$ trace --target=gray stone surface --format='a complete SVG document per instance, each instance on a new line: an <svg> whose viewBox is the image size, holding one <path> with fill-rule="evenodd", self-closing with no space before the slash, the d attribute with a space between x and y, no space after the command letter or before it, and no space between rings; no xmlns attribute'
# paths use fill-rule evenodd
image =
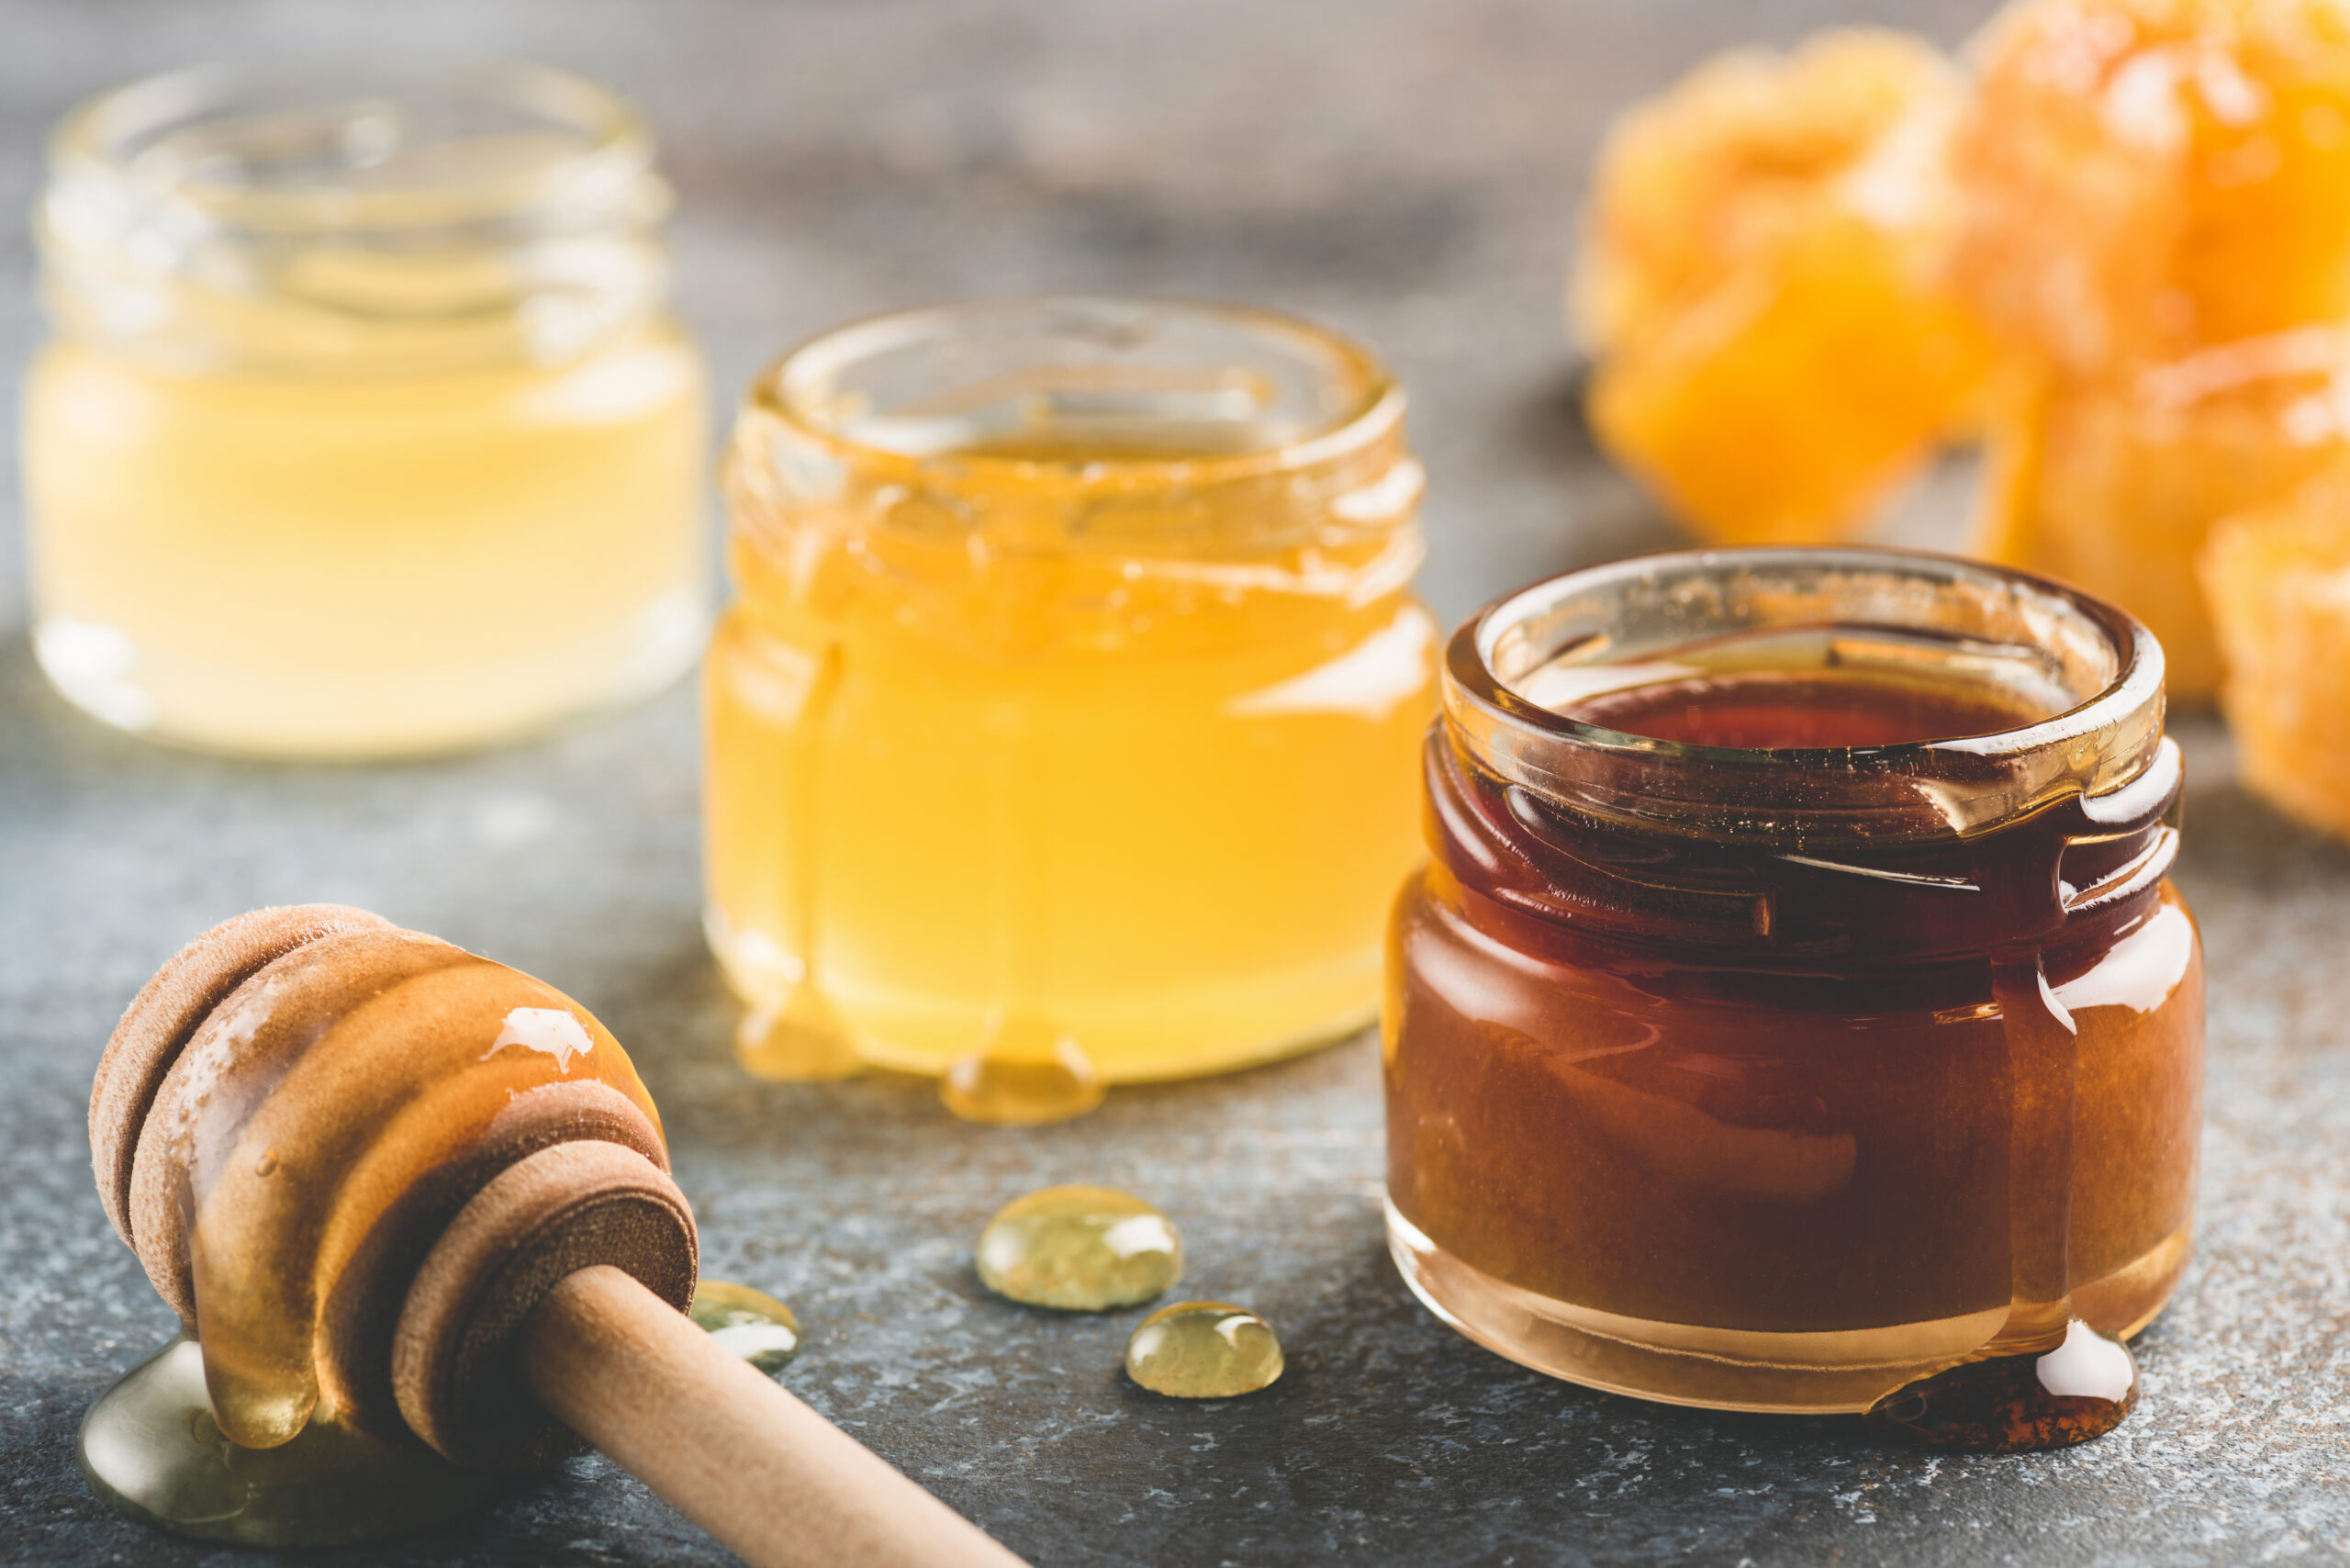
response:
<svg viewBox="0 0 2350 1568"><path fill-rule="evenodd" d="M2206 923L2213 995L2202 1254L2175 1307L2143 1342L2144 1411L2114 1438L2057 1456L1942 1460L1878 1446L1849 1421L1729 1417L1639 1406L1537 1378L1452 1336L1402 1290L1379 1238L1376 1054L1367 1041L1229 1081L1121 1093L1084 1123L1025 1134L957 1126L909 1079L803 1090L747 1084L726 1060L729 1007L697 934L694 711L683 689L601 726L474 759L393 767L268 768L153 749L84 722L42 686L25 646L13 501L0 505L0 1561L228 1564L254 1559L144 1532L88 1497L70 1453L85 1404L172 1327L95 1202L82 1120L89 1075L114 1015L153 965L208 922L262 902L358 902L542 974L592 1005L630 1045L666 1112L713 1271L780 1293L810 1330L790 1385L1039 1564L2129 1563L2350 1562L2350 853L2295 832L2233 789L2217 727L2186 725L2195 773L2183 880ZM40 132L75 97L133 73L208 56L372 51L538 55L615 79L650 107L680 186L680 299L733 386L775 350L839 318L938 297L1097 286L1238 296L1315 312L1385 347L1416 392L1416 429L1432 470L1430 597L1448 618L1521 579L1671 537L1577 436L1556 303L1572 189L1604 118L1710 48L1867 13L1957 36L1977 7L1805 0L1080 0L1048 3L406 0L400 5L0 0L0 210L21 210L36 185ZM1193 1258L1186 1289L1249 1302L1283 1331L1292 1371L1263 1396L1194 1406L1136 1394L1115 1370L1134 1313L1069 1320L993 1301L970 1278L967 1248L992 1207L1032 1185L1068 1179L1132 1185L1177 1216ZM451 1534L328 1562L588 1564L722 1560L714 1544L603 1461L588 1458ZM0 225L0 355L10 382L36 331L22 231ZM1944 537L1964 487L1961 474L1928 488L1904 529Z"/></svg>

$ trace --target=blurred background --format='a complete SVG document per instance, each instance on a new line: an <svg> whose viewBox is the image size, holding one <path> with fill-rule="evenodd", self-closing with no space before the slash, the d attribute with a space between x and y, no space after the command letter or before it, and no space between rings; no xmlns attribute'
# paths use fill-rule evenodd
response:
<svg viewBox="0 0 2350 1568"><path fill-rule="evenodd" d="M47 129L81 97L155 71L213 59L511 57L561 64L609 82L647 111L676 187L677 306L711 353L722 413L760 364L828 325L886 308L978 296L1090 290L1225 297L1312 314L1381 348L1412 390L1414 435L1430 470L1428 599L1448 622L1516 582L1673 540L1635 492L1595 462L1580 429L1561 297L1573 207L1607 119L1713 50L1741 43L1790 44L1818 26L1874 20L1957 43L1991 8L1962 0L1203 0L1200 3L688 0L667 5L450 0L403 3L8 0L0 18L0 209L23 214L38 192ZM21 365L38 331L28 235L16 220L0 229L0 345L12 431ZM21 624L24 595L11 473L0 557L0 628Z"/></svg>

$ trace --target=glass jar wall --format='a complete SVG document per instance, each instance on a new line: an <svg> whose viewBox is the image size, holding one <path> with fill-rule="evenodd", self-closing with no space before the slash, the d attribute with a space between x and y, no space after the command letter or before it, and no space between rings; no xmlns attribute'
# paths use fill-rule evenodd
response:
<svg viewBox="0 0 2350 1568"><path fill-rule="evenodd" d="M732 570L739 590L707 663L709 924L714 947L750 1009L744 1059L772 1076L819 1076L855 1058L927 1074L1037 1067L1073 1084L1169 1078L1239 1067L1331 1039L1370 1022L1377 1002L1381 919L1394 885L1416 857L1415 755L1434 705L1435 625L1408 590L1422 548L1415 518L1421 472L1403 444L1403 393L1364 350L1310 325L1265 312L1203 305L1055 298L926 310L856 324L798 351L756 385L727 463ZM980 1117L1040 1120L1056 1110L957 1102Z"/></svg>
<svg viewBox="0 0 2350 1568"><path fill-rule="evenodd" d="M2201 963L2193 921L2165 875L2177 846L2177 749L2163 737L2162 655L2151 636L2118 611L2042 580L1967 562L1878 551L1755 551L1656 556L1557 578L1489 607L1449 644L1442 722L1426 747L1433 860L1408 883L1393 917L1385 1047L1392 1247L1409 1282L1444 1318L1504 1354L1567 1379L1655 1399L1754 1410L1863 1410L1958 1362L2052 1351L2077 1322L2110 1337L2136 1333L2168 1298L2187 1258L2199 1124Z"/></svg>
<svg viewBox="0 0 2350 1568"><path fill-rule="evenodd" d="M601 88L549 69L509 65L449 73L207 70L150 80L87 104L60 129L37 224L52 331L26 387L24 454L38 657L61 692L107 722L187 743L259 753L331 756L416 752L478 743L659 687L691 662L704 633L704 375L696 350L665 312L666 263L655 229L666 198L634 114Z"/></svg>

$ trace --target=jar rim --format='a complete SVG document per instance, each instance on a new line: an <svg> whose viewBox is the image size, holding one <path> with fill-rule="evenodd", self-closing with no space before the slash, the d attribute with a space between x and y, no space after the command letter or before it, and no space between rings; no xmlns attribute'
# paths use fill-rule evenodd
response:
<svg viewBox="0 0 2350 1568"><path fill-rule="evenodd" d="M626 99L609 86L560 68L523 62L480 61L453 66L353 62L319 67L280 62L200 65L142 78L84 101L60 121L48 148L52 183L81 182L113 188L130 200L175 202L220 228L277 235L391 232L496 220L600 197L622 203L653 174L655 148L648 127ZM279 184L221 176L223 170L201 171L185 158L157 156L163 138L211 122L232 126L274 106L275 113L357 108L373 101L414 111L495 106L521 113L574 144L525 163L500 167L477 160L444 162L403 183L363 180L370 148L345 129L349 164Z"/></svg>
<svg viewBox="0 0 2350 1568"><path fill-rule="evenodd" d="M1509 781L1598 814L1731 839L1773 842L1826 834L1878 837L1974 833L2028 813L2066 794L2103 797L2163 769L2164 652L2148 628L2116 607L2052 577L1951 554L1874 545L1707 548L1634 557L1558 576L1504 595L1472 615L1449 640L1441 679L1448 726L1483 763ZM1911 580L2028 600L2104 640L2113 667L2099 686L2060 711L1994 733L1860 747L1757 749L1715 746L1629 734L1574 719L1535 702L1514 689L1504 644L1577 599L1627 595L1683 582L1710 584L1809 573Z"/></svg>
<svg viewBox="0 0 2350 1568"><path fill-rule="evenodd" d="M838 460L879 471L920 469L945 457L977 476L1016 476L1026 484L1058 490L1212 485L1335 465L1388 437L1404 418L1406 398L1403 386L1375 353L1357 340L1302 316L1262 307L1173 297L1058 294L968 300L871 315L828 330L780 355L755 379L746 402ZM1145 314L1239 327L1269 340L1301 346L1325 359L1357 388L1339 409L1297 436L1259 447L1206 454L1020 455L956 448L931 454L857 438L823 412L817 400L845 369L878 354L929 339L1058 318L1128 322Z"/></svg>
<svg viewBox="0 0 2350 1568"><path fill-rule="evenodd" d="M656 230L669 202L649 132L635 110L610 88L550 66L489 63L199 66L136 82L84 102L59 125L34 225L48 315L56 332L172 370L373 378L509 365L569 364L648 322L666 298L668 272Z"/></svg>

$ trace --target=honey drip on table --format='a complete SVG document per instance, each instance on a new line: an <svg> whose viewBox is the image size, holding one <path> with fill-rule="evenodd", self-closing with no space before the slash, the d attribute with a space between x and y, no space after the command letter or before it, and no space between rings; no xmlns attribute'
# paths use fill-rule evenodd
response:
<svg viewBox="0 0 2350 1568"><path fill-rule="evenodd" d="M1168 1396L1200 1399L1233 1397L1259 1391L1278 1380L1286 1369L1282 1350L1272 1327L1257 1314L1228 1303L1184 1302L1166 1307L1147 1318L1131 1336L1124 1361L1128 1377L1141 1387Z"/></svg>
<svg viewBox="0 0 2350 1568"><path fill-rule="evenodd" d="M1107 1188L1070 1185L1041 1189L1003 1206L982 1231L976 1252L977 1272L988 1289L1013 1301L1060 1310L1098 1312L1138 1305L1161 1295L1179 1280L1183 1264L1180 1237L1163 1214L1133 1194Z"/></svg>
<svg viewBox="0 0 2350 1568"><path fill-rule="evenodd" d="M743 1284L704 1278L698 1282L689 1312L693 1323L706 1330L720 1345L760 1371L772 1373L789 1364L797 1355L802 1341L796 1316L787 1305L771 1295Z"/></svg>
<svg viewBox="0 0 2350 1568"><path fill-rule="evenodd" d="M1930 1446L1984 1451L2033 1451L2090 1440L2113 1429L2134 1409L2140 1386L2128 1347L2072 1316L2069 1296L2076 1058L2073 1023L2052 995L2037 956L1995 964L1994 983L2008 1041L2010 1090L2010 1263L2014 1293L2008 1321L1979 1358L1913 1383L1878 1402L1869 1417Z"/></svg>
<svg viewBox="0 0 2350 1568"><path fill-rule="evenodd" d="M84 1475L100 1499L136 1520L185 1536L263 1547L317 1547L375 1541L428 1529L471 1511L496 1495L504 1479L455 1467L407 1432L383 1437L316 1416L288 1442L265 1450L241 1447L222 1435L207 1397L202 1353L194 1340L183 1337L117 1382L93 1406L81 1427L77 1454Z"/></svg>
<svg viewBox="0 0 2350 1568"><path fill-rule="evenodd" d="M997 1033L982 1048L956 1060L940 1079L940 1100L951 1113L965 1120L1003 1126L1039 1126L1076 1118L1100 1106L1107 1090L1092 1061L1074 1041L1056 1036L1040 1020L1021 1020Z"/></svg>
<svg viewBox="0 0 2350 1568"><path fill-rule="evenodd" d="M1912 1383L1882 1399L1868 1414L1869 1422L1933 1447L1987 1452L2034 1451L2089 1441L2112 1430L2135 1408L2140 1390L2133 1359L2126 1346L2076 1319L2067 1323L2062 1341L2047 1352L2002 1355L1963 1364Z"/></svg>
<svg viewBox="0 0 2350 1568"><path fill-rule="evenodd" d="M838 1018L811 980L794 986L779 1010L755 1008L744 1014L734 1038L735 1059L753 1076L775 1081L828 1082L861 1074L866 1067Z"/></svg>

